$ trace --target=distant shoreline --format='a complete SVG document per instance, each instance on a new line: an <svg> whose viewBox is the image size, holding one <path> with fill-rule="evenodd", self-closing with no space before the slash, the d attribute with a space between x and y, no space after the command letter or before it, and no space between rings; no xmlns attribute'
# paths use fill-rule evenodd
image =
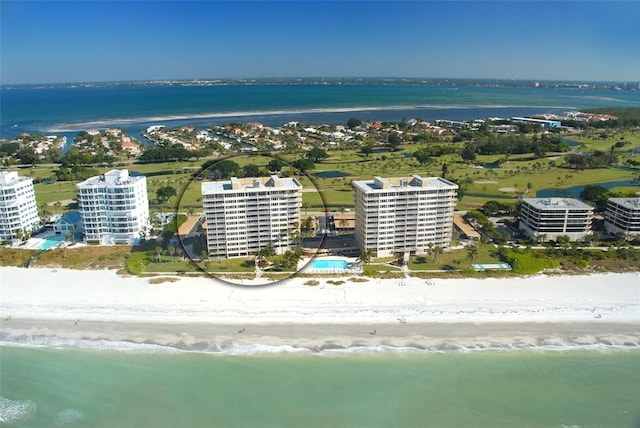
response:
<svg viewBox="0 0 640 428"><path fill-rule="evenodd" d="M301 109L287 109L244 111L203 113L144 117L108 119L55 125L47 129L47 132L72 132L90 128L101 128L116 125L126 125L200 119L211 119L243 117L289 115L323 113L350 113L391 110L399 110L440 109L444 110L461 109L490 109L523 108L558 110L562 109L573 109L573 106L550 106L516 105L467 104L466 104L456 105L390 105L370 106L336 107Z"/></svg>
<svg viewBox="0 0 640 428"><path fill-rule="evenodd" d="M59 88L94 87L138 86L201 86L252 85L390 85L455 87L459 86L488 87L525 87L540 88L557 87L583 89L600 89L607 88L623 90L619 85L627 83L632 86L631 90L639 89L636 81L604 80L594 81L586 80L556 80L534 79L490 79L456 78L382 77L292 77L290 78L227 78L215 79L211 78L143 80L125 81L66 82L56 83L8 84L0 85L0 89L20 89L25 88L36 89Z"/></svg>

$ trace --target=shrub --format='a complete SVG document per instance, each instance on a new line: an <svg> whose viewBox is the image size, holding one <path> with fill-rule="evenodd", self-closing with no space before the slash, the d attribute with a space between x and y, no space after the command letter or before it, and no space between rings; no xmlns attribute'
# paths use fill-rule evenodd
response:
<svg viewBox="0 0 640 428"><path fill-rule="evenodd" d="M501 258L512 266L513 272L521 274L534 274L542 271L545 269L555 268L559 266L559 260L549 258L543 256L539 257L532 253L511 250L509 249L504 249L501 253Z"/></svg>

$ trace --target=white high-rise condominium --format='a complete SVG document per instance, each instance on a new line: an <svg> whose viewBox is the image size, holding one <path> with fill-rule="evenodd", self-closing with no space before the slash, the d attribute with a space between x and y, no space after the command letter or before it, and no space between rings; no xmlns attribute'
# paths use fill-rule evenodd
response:
<svg viewBox="0 0 640 428"><path fill-rule="evenodd" d="M20 177L17 172L0 172L0 241L7 241L16 238L20 235L26 233L31 233L40 223L37 207L32 177Z"/></svg>
<svg viewBox="0 0 640 428"><path fill-rule="evenodd" d="M86 241L97 241L104 244L122 243L137 244L149 228L149 205L147 191L146 177L142 176L131 177L127 170L112 170L103 175L90 178L77 185L78 193L78 203L83 223Z"/></svg>
<svg viewBox="0 0 640 428"><path fill-rule="evenodd" d="M282 254L295 245L300 225L300 213L302 186L295 178L281 178L273 174L271 177L251 178L232 178L226 181L203 182L201 186L204 213L206 218L207 248L210 258L224 258L254 255L263 248L271 246L277 254Z"/></svg>
<svg viewBox="0 0 640 428"><path fill-rule="evenodd" d="M436 177L428 178L413 175L405 178L384 178L377 176L371 181L354 181L352 185L355 193L355 238L361 250L374 250L378 257L386 257L398 253L423 254L436 247L448 250L452 238L453 214L457 199L457 185L445 179Z"/></svg>

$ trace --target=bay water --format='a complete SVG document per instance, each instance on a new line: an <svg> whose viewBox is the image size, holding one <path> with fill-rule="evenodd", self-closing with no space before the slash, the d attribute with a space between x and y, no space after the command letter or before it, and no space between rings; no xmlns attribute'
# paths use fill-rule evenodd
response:
<svg viewBox="0 0 640 428"><path fill-rule="evenodd" d="M436 119L467 120L476 118L499 117L602 107L640 107L640 92L566 88L550 88L411 85L333 84L325 85L303 84L253 84L245 85L185 86L175 85L148 85L0 88L0 137L9 138L24 132L34 132L62 134L82 130L118 126L127 130L134 136L151 124L164 124L168 126L192 125L201 127L234 121L256 121L275 126L281 126L289 121L298 121L311 124L324 123L343 123L352 116L364 120L399 120L419 117L432 121Z"/></svg>
<svg viewBox="0 0 640 428"><path fill-rule="evenodd" d="M119 427L349 427L433 426L444 427L640 427L640 350L500 351L454 352L363 352L312 354L283 353L230 356L188 352L127 352L107 350L41 348L5 346L0 349L1 396L0 415L7 426L26 427L62 426Z"/></svg>

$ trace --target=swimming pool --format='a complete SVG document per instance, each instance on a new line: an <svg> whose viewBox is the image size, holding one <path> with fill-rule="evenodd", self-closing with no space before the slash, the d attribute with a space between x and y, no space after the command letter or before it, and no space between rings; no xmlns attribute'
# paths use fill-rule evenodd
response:
<svg viewBox="0 0 640 428"><path fill-rule="evenodd" d="M63 241L64 241L64 236L62 235L54 235L43 238L44 240L35 248L41 250L45 250L53 248L57 246Z"/></svg>
<svg viewBox="0 0 640 428"><path fill-rule="evenodd" d="M315 269L346 269L349 267L350 263L344 260L330 259L325 259L321 260L312 260L312 267Z"/></svg>

